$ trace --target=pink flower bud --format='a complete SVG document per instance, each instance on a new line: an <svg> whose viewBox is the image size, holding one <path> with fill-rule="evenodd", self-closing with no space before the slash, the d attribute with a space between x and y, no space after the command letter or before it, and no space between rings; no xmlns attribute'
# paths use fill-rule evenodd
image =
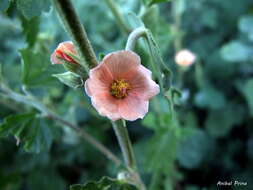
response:
<svg viewBox="0 0 253 190"><path fill-rule="evenodd" d="M135 53L131 51L122 50L122 51L113 52L105 56L100 64L96 67L90 70L89 74L89 78L85 81L85 88L86 92L91 98L92 104L95 108L100 114L100 115L105 116L112 120L124 119L132 121L139 118L143 118L148 111L149 99L158 94L160 90L158 85L152 80L151 75L151 71L141 65L141 61L139 56Z"/></svg>
<svg viewBox="0 0 253 190"><path fill-rule="evenodd" d="M77 56L77 53L73 44L71 41L68 41L60 43L51 56L51 62L54 64L63 64L64 62L65 61L70 63L79 64L69 55L71 54L75 56Z"/></svg>
<svg viewBox="0 0 253 190"><path fill-rule="evenodd" d="M178 52L177 53L175 57L175 61L178 65L183 67L187 67L194 63L194 62L196 59L195 53L194 55L191 51L190 51L186 49L185 50L181 50Z"/></svg>

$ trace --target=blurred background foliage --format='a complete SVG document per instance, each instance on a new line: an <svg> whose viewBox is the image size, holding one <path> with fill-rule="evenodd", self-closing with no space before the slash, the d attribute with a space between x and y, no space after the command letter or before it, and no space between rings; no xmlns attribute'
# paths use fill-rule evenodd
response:
<svg viewBox="0 0 253 190"><path fill-rule="evenodd" d="M143 120L127 123L137 159L139 169L144 181L148 185L150 190L164 190L183 189L188 190L217 189L217 182L235 180L248 182L247 187L233 186L232 189L253 189L253 39L253 0L232 0L228 1L212 0L176 0L168 2L161 0L118 0L117 3L129 28L137 27L138 23L133 13L137 14L154 35L161 49L165 62L173 71L173 85L181 90L182 97L174 98L176 112L173 114L167 101L161 95L151 100L150 111ZM52 74L64 72L63 66L51 66L50 55L59 42L69 40L49 0L0 0L0 40L1 83L5 82L15 91L21 93L31 93L51 109L66 119L81 126L120 157L119 148L109 122L104 118L100 117L91 106L84 90L74 90L60 83ZM118 168L82 139L72 130L44 117L31 107L10 99L0 89L0 190L45 190L68 189L70 184L83 183L89 180L97 180L105 175L116 177ZM97 55L104 54L124 48L127 38L127 33L119 27L105 0L75 0L73 2L84 25ZM174 61L175 52L183 48L187 48L194 52L198 58L195 64L185 72L183 77L179 77L179 70ZM140 48L139 52L145 65L151 60Z"/></svg>

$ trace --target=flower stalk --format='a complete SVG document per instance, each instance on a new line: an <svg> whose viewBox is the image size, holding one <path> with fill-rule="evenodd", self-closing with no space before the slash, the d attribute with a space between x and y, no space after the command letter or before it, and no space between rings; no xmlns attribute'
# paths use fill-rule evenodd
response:
<svg viewBox="0 0 253 190"><path fill-rule="evenodd" d="M95 67L98 63L96 56L88 38L85 29L81 23L70 0L53 0L54 5L58 14L60 19L65 27L65 28L70 35L72 39L72 40L77 48L77 50L80 55L82 60L81 64L85 67L86 71L88 72L90 68Z"/></svg>
<svg viewBox="0 0 253 190"><path fill-rule="evenodd" d="M136 163L135 159L131 142L129 137L128 130L127 131L125 120L117 120L119 121L112 122L112 125L118 141L122 152L123 154L124 160L127 166L128 167L135 170L136 168Z"/></svg>
<svg viewBox="0 0 253 190"><path fill-rule="evenodd" d="M129 36L127 41L126 48L124 49L129 50L133 51L136 45L137 41L140 37L143 37L147 35L148 29L147 29L144 27L141 27L137 28L131 32Z"/></svg>
<svg viewBox="0 0 253 190"><path fill-rule="evenodd" d="M146 188L141 179L137 170L136 162L133 150L132 144L130 140L125 120L118 120L113 122L112 121L112 125L116 135L118 141L120 145L121 150L123 154L124 160L129 172L130 177L126 180L129 180L129 182L135 185L141 190L146 190Z"/></svg>

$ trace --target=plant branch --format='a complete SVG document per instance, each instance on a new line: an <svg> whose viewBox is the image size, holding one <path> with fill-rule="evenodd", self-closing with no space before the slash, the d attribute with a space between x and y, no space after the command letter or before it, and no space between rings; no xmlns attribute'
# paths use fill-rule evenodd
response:
<svg viewBox="0 0 253 190"><path fill-rule="evenodd" d="M79 19L73 6L70 0L53 0L54 5L59 16L59 18L63 23L65 27L65 28L70 35L73 41L77 48L80 55L81 55L82 61L84 61L83 65L88 73L89 69L90 68L94 67L99 64L98 63L93 49L88 38L85 30Z"/></svg>
<svg viewBox="0 0 253 190"><path fill-rule="evenodd" d="M135 45L136 47L137 40L141 37L146 36L148 31L145 27L141 27L137 28L131 32L128 38L126 46L126 48L124 49L134 51Z"/></svg>
<svg viewBox="0 0 253 190"><path fill-rule="evenodd" d="M20 94L13 91L8 87L5 85L1 84L0 87L1 91L6 94L8 98L20 103L31 106L41 112L42 114L51 119L57 121L65 126L66 126L72 129L77 132L78 135L84 139L91 145L98 150L103 154L110 160L114 162L116 165L120 165L121 161L108 149L102 144L99 142L92 136L83 129L82 129L78 126L62 118L55 113L48 109L45 105L40 102L34 97Z"/></svg>

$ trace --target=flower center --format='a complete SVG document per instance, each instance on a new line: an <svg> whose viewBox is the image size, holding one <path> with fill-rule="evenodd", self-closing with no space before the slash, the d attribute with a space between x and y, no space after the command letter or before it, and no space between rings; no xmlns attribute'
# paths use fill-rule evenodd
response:
<svg viewBox="0 0 253 190"><path fill-rule="evenodd" d="M114 80L112 84L111 85L110 91L111 95L115 97L116 98L121 99L125 98L128 94L128 90L130 90L131 89L130 84L123 79L117 79L119 80Z"/></svg>

